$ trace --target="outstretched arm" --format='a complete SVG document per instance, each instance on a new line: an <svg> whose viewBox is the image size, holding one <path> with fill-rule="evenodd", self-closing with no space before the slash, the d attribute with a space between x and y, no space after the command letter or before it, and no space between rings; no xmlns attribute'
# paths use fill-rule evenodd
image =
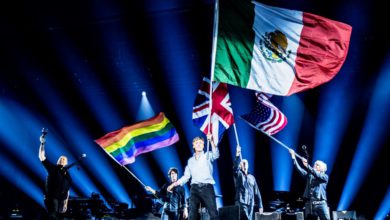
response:
<svg viewBox="0 0 390 220"><path fill-rule="evenodd" d="M40 139L39 155L40 162L41 161L47 160L46 159L45 152L45 148L44 150L46 140L43 134L42 136L41 134Z"/></svg>
<svg viewBox="0 0 390 220"><path fill-rule="evenodd" d="M326 172L321 172L317 171L312 167L308 165L307 164L307 168L308 172L309 172L317 179L322 182L327 183L329 178L327 174L324 173Z"/></svg>
<svg viewBox="0 0 390 220"><path fill-rule="evenodd" d="M294 150L290 148L289 151L289 152L291 155L292 161L293 159L293 164L296 169L300 174L301 176L305 177L307 175L307 171L300 167L300 166L296 158L295 152ZM302 159L302 161L304 164L305 166L305 162L307 165L307 161L306 159Z"/></svg>
<svg viewBox="0 0 390 220"><path fill-rule="evenodd" d="M219 152L219 150L215 144L213 139L212 134L207 134L207 140L211 143L212 149L212 161L218 159L220 155Z"/></svg>
<svg viewBox="0 0 390 220"><path fill-rule="evenodd" d="M156 194L156 190L155 190L149 186L145 186L145 190L151 192L152 194Z"/></svg>
<svg viewBox="0 0 390 220"><path fill-rule="evenodd" d="M241 160L240 156L241 154L241 147L238 145L237 144L236 151L236 155L233 165L233 173L234 177L237 177L238 175L238 173L240 169L239 165Z"/></svg>
<svg viewBox="0 0 390 220"><path fill-rule="evenodd" d="M167 191L170 192L171 192L173 188L179 185L183 185L188 182L191 177L190 168L189 170L188 164L185 168L184 175L179 179L175 182L174 182L170 185L167 187Z"/></svg>

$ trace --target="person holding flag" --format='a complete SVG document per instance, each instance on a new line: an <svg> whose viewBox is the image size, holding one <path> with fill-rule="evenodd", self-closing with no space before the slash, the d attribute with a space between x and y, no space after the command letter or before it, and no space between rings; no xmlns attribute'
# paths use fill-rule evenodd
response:
<svg viewBox="0 0 390 220"><path fill-rule="evenodd" d="M194 152L193 156L189 159L183 176L178 180L170 185L166 190L171 191L175 188L173 187L182 186L188 182L191 177L191 183L189 205L189 220L194 220L198 219L198 210L200 203L204 204L210 216L211 220L219 219L217 209L216 202L216 198L214 188L215 181L213 177L213 166L212 162L219 158L219 150L215 144L212 138L212 134L207 134L207 140L211 143L212 147L211 151L204 152L204 139L201 137L195 137L192 142Z"/></svg>
<svg viewBox="0 0 390 220"><path fill-rule="evenodd" d="M172 166L168 171L168 177L170 178L170 182L165 184L158 190L153 190L150 186L146 186L145 189L153 194L157 197L162 199L164 203L163 210L161 217L161 220L178 220L182 218L187 220L188 214L187 206L185 198L185 191L183 186L178 186L174 188L170 191L167 191L167 187L171 184L177 181L178 175L178 169Z"/></svg>
<svg viewBox="0 0 390 220"><path fill-rule="evenodd" d="M193 111L192 117L194 125L197 127L207 136L210 132L213 136L214 144L218 145L223 136L224 133L234 122L233 110L231 104L230 97L227 84L215 82L211 83L210 79L204 77L201 84L194 102Z"/></svg>
<svg viewBox="0 0 390 220"><path fill-rule="evenodd" d="M241 147L237 145L236 152L236 157L234 163L233 169L233 173L235 189L235 205L239 205L240 215L240 219L245 220L253 220L253 214L255 203L259 208L259 213L263 213L263 207L261 195L256 180L254 176L248 172L249 166L247 159L241 159Z"/></svg>
<svg viewBox="0 0 390 220"><path fill-rule="evenodd" d="M301 157L302 162L306 169L301 168L296 159L296 154L294 150L290 148L289 151L293 160L294 166L301 175L306 178L306 183L305 190L303 196L306 200L305 207L305 219L317 219L318 217L322 220L330 220L330 216L329 209L327 203L326 189L329 179L328 175L325 173L327 169L327 165L322 161L318 160L314 163L314 167L311 167L308 163L306 159Z"/></svg>

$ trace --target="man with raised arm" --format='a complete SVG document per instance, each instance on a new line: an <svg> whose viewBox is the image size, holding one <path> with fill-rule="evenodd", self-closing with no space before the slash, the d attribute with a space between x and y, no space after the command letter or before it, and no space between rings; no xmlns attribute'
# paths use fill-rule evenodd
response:
<svg viewBox="0 0 390 220"><path fill-rule="evenodd" d="M195 137L192 142L194 152L193 156L189 159L183 176L177 181L169 186L167 190L171 190L175 187L179 185L183 185L188 182L191 177L190 197L189 202L189 220L194 220L198 219L198 209L201 202L205 206L210 216L211 220L219 219L216 204L216 200L214 188L215 181L213 177L213 162L219 158L219 151L217 147L214 143L212 139L212 135L210 133L207 137L208 141L211 143L212 149L211 151L204 152L204 139L201 137Z"/></svg>
<svg viewBox="0 0 390 220"><path fill-rule="evenodd" d="M66 156L60 156L56 164L53 163L47 160L45 152L45 144L46 142L45 133L40 136L39 158L47 172L47 176L45 185L44 202L46 209L48 213L49 219L58 219L60 214L66 212L68 203L70 186L72 181L71 177L69 173L65 167L68 163L68 160Z"/></svg>

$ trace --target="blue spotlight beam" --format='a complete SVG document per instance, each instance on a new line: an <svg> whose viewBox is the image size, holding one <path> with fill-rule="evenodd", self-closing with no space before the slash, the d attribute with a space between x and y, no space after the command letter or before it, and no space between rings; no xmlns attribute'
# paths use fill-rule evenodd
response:
<svg viewBox="0 0 390 220"><path fill-rule="evenodd" d="M362 183L375 160L377 153L382 146L382 142L387 133L387 129L383 129L383 125L390 121L390 115L388 114L390 111L390 87L387 85L390 85L390 54L389 54L379 75L376 82L363 130L353 160L338 206L338 210L347 210L350 206L362 184Z"/></svg>
<svg viewBox="0 0 390 220"><path fill-rule="evenodd" d="M31 85L31 87L36 89L37 93L41 96L46 106L50 107L51 111L57 113L53 115L59 118L59 120L63 125L68 123L67 119L72 117L67 113L72 111L66 109L63 104L60 102L61 98L57 95L55 91L46 80L44 77L40 78L39 76L40 85L36 86L32 81L28 81ZM18 62L24 63L18 66L22 68L21 72L25 72L29 73L31 70L29 69L34 69L34 71L38 71L33 68L28 68L30 59L23 57L21 54L18 58ZM96 187L91 184L91 181L87 180L86 176L80 178L85 179L84 183L79 185L86 189L90 189L87 191L82 192L88 196L91 190L96 191ZM76 127L70 127L64 130L68 131L73 131ZM58 148L61 148L62 144L57 144ZM63 146L61 152L65 152L65 148ZM122 189L123 192L117 193L119 194L126 195ZM48 155L50 156L50 150L47 150ZM64 117L62 117L60 113L64 113ZM130 199L122 200L123 201L130 201ZM104 181L106 178L100 178ZM51 123L47 123L45 126L51 127L46 125ZM108 168L103 168L104 171ZM117 191L119 187L116 187ZM56 115L56 114L60 114L60 115ZM77 175L76 180L77 182ZM111 187L106 187L109 188Z"/></svg>
<svg viewBox="0 0 390 220"><path fill-rule="evenodd" d="M6 157L1 154L0 155L0 161L2 161L2 165L0 167L0 174L3 176L25 193L35 201L43 207L43 193L40 187L36 186L32 180L25 175L23 171L22 171L10 160Z"/></svg>
<svg viewBox="0 0 390 220"><path fill-rule="evenodd" d="M99 120L97 120L104 128L108 130L113 124L120 124L121 120L117 117L113 108L114 105L106 95L104 91L104 86L99 82L95 78L95 74L87 64L86 62L80 62L83 58L79 54L77 50L76 52L75 46L68 42L70 41L62 35L58 35L56 39L55 46L59 52L61 59L68 71L73 74L74 83L79 90L79 92L83 95L84 99L88 105L95 111L90 112ZM108 114L111 117L107 117Z"/></svg>
<svg viewBox="0 0 390 220"><path fill-rule="evenodd" d="M215 160L213 167L214 165L214 171L213 175L215 182L214 188L215 190L215 194L217 195L221 195L221 191L219 175L219 170L218 165ZM223 202L222 197L217 197L217 208L223 207Z"/></svg>
<svg viewBox="0 0 390 220"><path fill-rule="evenodd" d="M170 167L175 167L179 169L184 171L184 170L180 162L178 153L177 152L175 145L167 147L163 148L162 148L152 152L152 154L154 158L158 164L160 168L160 170L168 180L169 179L167 175L166 174Z"/></svg>
<svg viewBox="0 0 390 220"><path fill-rule="evenodd" d="M36 88L41 97L52 112L61 113L54 116L59 122L63 134L73 143L77 143L79 154L83 153L87 153L88 157L84 160L84 164L88 164L87 168L89 168L98 178L115 199L130 204L132 203L125 190L121 184L117 176L115 176L113 171L108 163L108 158L102 156L98 152L99 148L84 131L83 127L75 119L70 113L71 111L61 102L53 88L49 87L50 83L44 83L43 81L42 86ZM99 160L98 164L94 161Z"/></svg>
<svg viewBox="0 0 390 220"><path fill-rule="evenodd" d="M81 80L81 82L77 84L80 91L84 96L84 98L94 111L93 112L98 120L106 130L113 130L112 127L122 124L120 118L116 117L116 111L110 106L116 106L111 103L103 92L100 91L97 102L96 95L96 91L103 90L104 87L92 77L88 77L88 85L86 90L84 83L86 84L85 80ZM81 75L93 75L87 65L79 65L78 56L75 52L70 50L70 46L64 48L62 44L59 48L63 57L69 70L69 72L79 72L84 73ZM154 180L151 174L151 170L148 164L141 159L138 159L136 164L129 167L135 173L144 181L150 180ZM153 115L147 115L151 117L155 114L154 113L149 103L146 94L142 96L140 108L138 112L138 116L142 117L148 113ZM119 70L117 76L124 79L118 81L125 83L129 81L127 73L125 77ZM122 198L122 200L129 201L129 198ZM145 118L141 119L137 117L137 121L147 119ZM128 65L130 61L122 61ZM139 99L131 98L132 102ZM124 69L134 69L131 67L127 67ZM118 192L117 196L123 194ZM130 102L129 106L133 106ZM111 117L107 117L108 114Z"/></svg>
<svg viewBox="0 0 390 220"><path fill-rule="evenodd" d="M390 215L390 187L388 187L387 191L381 204L374 218L374 220L379 220L388 218Z"/></svg>
<svg viewBox="0 0 390 220"><path fill-rule="evenodd" d="M176 150L174 146L170 146L160 149L156 150L151 153L153 157L158 164L161 172L164 174L167 172L170 167L176 167L183 170L180 164L179 157ZM137 119L138 121L145 120L154 116L155 116L154 110L149 102L146 92L142 92L142 97L138 112ZM155 178L151 176L151 171L148 164L142 160L143 164L137 166L133 166L133 169L140 175L142 175L142 179L144 179L147 184L153 188L158 188ZM169 177L166 175L164 175L168 181ZM148 176L144 175L148 173Z"/></svg>
<svg viewBox="0 0 390 220"><path fill-rule="evenodd" d="M239 142L241 149L242 158L247 159L249 164L254 164L254 160L255 156L254 151L256 144L254 138L256 131L246 124L243 120L239 120L238 116L246 113L250 111L252 106L247 103L254 103L255 99L254 92L240 89L233 86L229 86L229 95L231 99L233 114L235 117L235 123L237 130L237 134ZM232 159L234 161L236 153L237 142L236 139L236 134L232 125L227 131L230 144ZM249 172L253 173L256 168L255 166L249 166Z"/></svg>
<svg viewBox="0 0 390 220"><path fill-rule="evenodd" d="M327 84L323 87L325 91L321 93L317 116L317 120L315 134L315 147L313 153L313 160L319 159L327 163L327 173L331 174L336 157L338 153L343 136L347 128L348 122L352 114L351 114L354 98L350 97L356 93L352 90L353 83L356 78L347 76L342 77L337 77L331 83ZM355 65L355 64L344 65L343 69L350 70L339 73L341 75L353 69Z"/></svg>
<svg viewBox="0 0 390 220"><path fill-rule="evenodd" d="M104 54L108 55L104 58L112 65L109 70L115 77L114 83L118 85L118 92L123 94L122 97L126 97L123 102L129 110L131 115L135 115L137 106L137 95L146 88L152 88L151 84L148 80L147 76L150 75L145 73L144 68L144 63L139 56L139 52L135 49L138 45L132 42L139 42L136 40L131 40L132 36L127 35L126 27L124 27L122 23L115 22L108 25L101 26L102 29L100 33L102 39L102 43L105 47Z"/></svg>
<svg viewBox="0 0 390 220"><path fill-rule="evenodd" d="M5 141L10 144L8 146L11 151L22 157L27 155L30 159L21 159L43 182L46 178L46 173L38 159L38 149L39 143L38 138L41 133L33 131L40 131L41 127L44 123L40 122L20 106L14 105L9 103L8 107L12 109L13 116L7 117L9 120L13 120L12 124L17 127L11 129L7 126L5 129L2 125L0 128L0 135L6 138ZM89 187L95 188L90 180L86 178L86 174L81 170L76 174L72 174L73 182L85 193L90 191ZM69 151L63 149L59 153L58 148L46 147L46 153L49 160L57 159L61 154L68 156L69 161L75 161L75 158L72 157ZM53 134L51 134L49 146L61 146L60 142L57 141L58 137ZM33 143L34 148L29 145L20 145L21 140L24 143ZM31 155L35 155L37 157L33 160L31 160ZM27 134L27 137L23 137L21 134ZM7 131L13 131L10 133L7 134ZM74 173L73 169L69 172ZM24 131L32 131L29 133ZM13 137L17 134L17 138Z"/></svg>
<svg viewBox="0 0 390 220"><path fill-rule="evenodd" d="M297 146L298 140L299 132L301 128L304 111L304 106L302 102L297 95L293 95L288 97L284 97L283 99L281 111L285 114L288 119L288 123L286 127L281 131L275 135L281 142L286 143L287 146ZM284 149L280 147L278 143L272 141L271 146L272 163L274 188L275 191L289 191L291 184L291 179L293 167L291 160L290 154ZM295 150L296 150L296 147L291 147Z"/></svg>
<svg viewBox="0 0 390 220"><path fill-rule="evenodd" d="M172 100L175 100L175 104L179 120L183 125L181 126L188 143L192 143L192 138L196 136L199 132L194 127L191 120L192 116L192 109L194 100L201 81L199 68L191 63L188 57L191 57L191 52L194 48L194 41L192 40L190 35L184 36L181 34L187 33L186 29L187 27L180 18L180 14L166 14L165 16L152 17L153 30L154 36L156 36L154 44L159 46L157 50L158 57L162 59L158 62L161 64L165 78L174 81L171 87L166 88L169 93ZM192 145L189 145L190 150Z"/></svg>
<svg viewBox="0 0 390 220"><path fill-rule="evenodd" d="M9 122L3 123L0 127L0 136L7 143L6 147L17 155L23 163L27 166L43 181L46 179L46 174L37 156L39 143L38 138L40 134L33 131L40 131L41 127L44 123L40 122L29 112L23 107L12 101L2 100L3 103L7 103L7 108L0 107L1 116L6 116L1 119L2 121L6 120ZM92 186L93 184L89 180L85 178L86 174L82 175L73 175L73 181L81 188L82 192L87 192L87 186ZM57 158L61 155L54 148L47 148L46 153L50 159ZM68 156L70 161L74 160L69 152L64 148L61 153ZM55 146L60 146L60 144L55 136L49 145L52 146L52 143L56 143ZM35 143L32 148L29 144L20 145L20 142L27 143ZM31 155L36 155L35 159L31 161ZM30 132L24 132L26 131L32 131Z"/></svg>

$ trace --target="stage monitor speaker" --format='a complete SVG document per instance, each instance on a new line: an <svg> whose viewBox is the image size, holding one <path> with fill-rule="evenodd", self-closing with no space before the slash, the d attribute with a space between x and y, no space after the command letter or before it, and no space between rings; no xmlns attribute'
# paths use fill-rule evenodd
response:
<svg viewBox="0 0 390 220"><path fill-rule="evenodd" d="M283 219L281 217L281 213L279 212L264 212L261 214L258 212L256 212L255 215L255 220L279 220Z"/></svg>
<svg viewBox="0 0 390 220"><path fill-rule="evenodd" d="M239 206L235 205L231 205L233 206L227 206L219 208L219 215L221 220L240 220Z"/></svg>
<svg viewBox="0 0 390 220"><path fill-rule="evenodd" d="M302 212L287 212L282 215L282 219L287 220L304 220L304 213Z"/></svg>
<svg viewBox="0 0 390 220"><path fill-rule="evenodd" d="M355 220L357 219L356 215L356 211L333 211L332 214L332 219L335 220L343 219L344 220Z"/></svg>

